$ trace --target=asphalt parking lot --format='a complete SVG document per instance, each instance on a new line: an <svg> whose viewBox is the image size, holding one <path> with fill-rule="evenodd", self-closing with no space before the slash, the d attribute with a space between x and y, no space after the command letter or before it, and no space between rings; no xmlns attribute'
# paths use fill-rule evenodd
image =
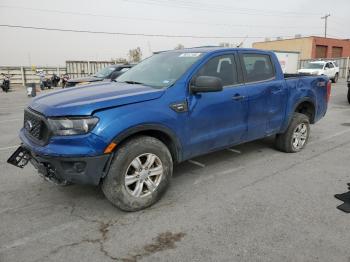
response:
<svg viewBox="0 0 350 262"><path fill-rule="evenodd" d="M335 261L350 262L350 215L337 210L336 206L342 203L332 195L348 191L346 184L350 181L350 106L346 99L347 86L343 80L334 86L328 112L325 118L311 127L311 136L308 146L299 154L287 154L276 151L273 147L273 139L269 138L246 144L194 159L195 162L185 162L176 167L171 188L160 202L148 209L133 213L125 213L112 206L104 197L99 188L87 186L58 187L43 180L30 165L21 170L5 163L19 142L17 134L22 124L23 109L29 101L24 90L18 89L8 94L0 93L0 262L31 261L224 261Z"/></svg>

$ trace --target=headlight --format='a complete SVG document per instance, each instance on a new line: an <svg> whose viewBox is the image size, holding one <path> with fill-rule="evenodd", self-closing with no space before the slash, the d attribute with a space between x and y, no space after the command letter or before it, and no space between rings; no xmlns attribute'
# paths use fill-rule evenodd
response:
<svg viewBox="0 0 350 262"><path fill-rule="evenodd" d="M48 120L50 128L50 129L54 135L62 136L73 135L85 134L91 131L96 125L99 119L95 117L81 118L77 118L79 117L73 118L74 117L70 118L49 118Z"/></svg>

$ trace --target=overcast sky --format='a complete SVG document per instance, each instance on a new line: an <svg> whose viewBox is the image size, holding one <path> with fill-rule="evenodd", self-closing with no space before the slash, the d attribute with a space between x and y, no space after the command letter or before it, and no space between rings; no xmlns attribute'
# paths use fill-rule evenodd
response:
<svg viewBox="0 0 350 262"><path fill-rule="evenodd" d="M287 38L299 33L304 36L313 35L322 35L324 31L324 21L319 18L326 13L330 13L328 31L329 37L350 38L350 0L295 0L291 1L271 0L247 0L243 1L221 0L214 1L200 0L103 0L96 1L78 0L29 0L0 0L0 25L13 25L80 30L159 35L170 35L217 37L234 37L226 39L136 36L114 35L48 31L0 27L0 65L25 65L48 66L64 65L66 60L108 60L119 57L127 57L129 48L141 47L144 58L150 55L152 51L171 49L180 43L187 47L210 45L217 45L221 42L229 42L235 44L244 41L244 47L251 47L252 42L263 41L265 37L275 38L280 36Z"/></svg>

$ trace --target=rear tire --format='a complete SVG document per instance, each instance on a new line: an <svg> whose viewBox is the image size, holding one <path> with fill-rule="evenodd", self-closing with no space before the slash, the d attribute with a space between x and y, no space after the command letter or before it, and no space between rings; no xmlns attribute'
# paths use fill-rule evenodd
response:
<svg viewBox="0 0 350 262"><path fill-rule="evenodd" d="M298 113L294 113L293 117L286 131L282 134L278 134L276 138L275 145L278 150L289 153L295 153L301 151L306 145L309 138L310 128L309 118L306 115Z"/></svg>
<svg viewBox="0 0 350 262"><path fill-rule="evenodd" d="M348 88L347 98L350 105L350 88Z"/></svg>
<svg viewBox="0 0 350 262"><path fill-rule="evenodd" d="M137 211L149 207L158 201L168 188L172 176L173 168L173 163L171 155L167 147L159 140L155 138L146 136L140 136L128 141L119 148L116 152L109 171L107 175L102 182L102 190L109 201L119 208L125 211Z"/></svg>

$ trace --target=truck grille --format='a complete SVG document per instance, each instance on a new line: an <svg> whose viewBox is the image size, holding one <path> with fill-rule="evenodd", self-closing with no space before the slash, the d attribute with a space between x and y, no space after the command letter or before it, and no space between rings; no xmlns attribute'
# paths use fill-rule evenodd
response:
<svg viewBox="0 0 350 262"><path fill-rule="evenodd" d="M47 125L46 124L43 117L38 114L35 113L30 110L25 110L24 115L24 129L25 129L27 134L28 134L33 138L40 141L46 140L48 133Z"/></svg>

